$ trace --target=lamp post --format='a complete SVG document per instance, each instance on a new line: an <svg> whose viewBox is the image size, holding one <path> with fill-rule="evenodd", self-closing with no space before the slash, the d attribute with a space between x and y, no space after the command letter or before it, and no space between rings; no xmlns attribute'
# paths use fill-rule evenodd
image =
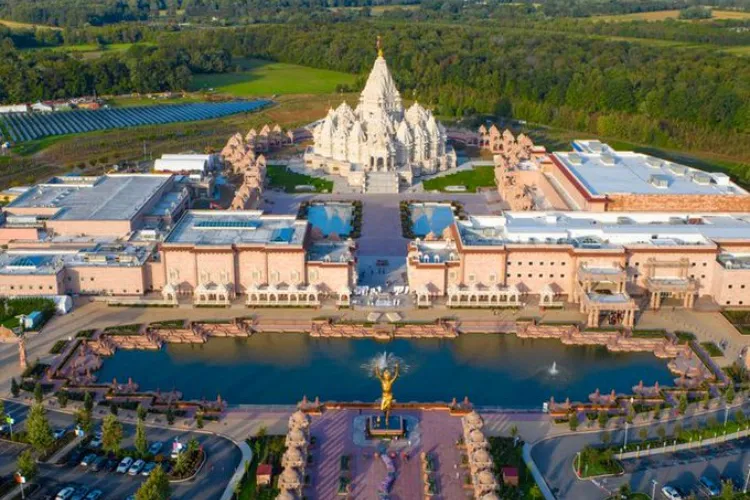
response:
<svg viewBox="0 0 750 500"><path fill-rule="evenodd" d="M656 487L658 483L655 479L653 480L652 481L652 485L651 500L655 500L655 497Z"/></svg>
<svg viewBox="0 0 750 500"><path fill-rule="evenodd" d="M727 425L728 419L728 415L729 407L728 407L725 402L725 406L724 423L725 428Z"/></svg>
<svg viewBox="0 0 750 500"><path fill-rule="evenodd" d="M626 420L625 427L624 448L627 448L628 438L629 423Z"/></svg>
<svg viewBox="0 0 750 500"><path fill-rule="evenodd" d="M748 474L746 477L744 486L743 490L743 494L746 494L748 489L748 483L750 480L750 464L748 467Z"/></svg>
<svg viewBox="0 0 750 500"><path fill-rule="evenodd" d="M580 466L581 468L581 454L580 450L577 454L577 464L576 468L578 476L580 477L581 473Z"/></svg>

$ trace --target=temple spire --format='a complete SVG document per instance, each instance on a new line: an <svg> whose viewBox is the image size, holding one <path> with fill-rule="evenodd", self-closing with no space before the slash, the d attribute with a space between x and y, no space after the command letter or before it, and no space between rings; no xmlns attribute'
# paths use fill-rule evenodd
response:
<svg viewBox="0 0 750 500"><path fill-rule="evenodd" d="M377 37L376 45L377 49L378 57L383 57L384 53L383 53L381 36L379 34Z"/></svg>

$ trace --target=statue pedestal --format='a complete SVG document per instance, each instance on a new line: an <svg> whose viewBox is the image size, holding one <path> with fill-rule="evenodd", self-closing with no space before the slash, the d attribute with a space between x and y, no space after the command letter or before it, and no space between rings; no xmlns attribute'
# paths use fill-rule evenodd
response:
<svg viewBox="0 0 750 500"><path fill-rule="evenodd" d="M404 437L406 433L406 429L404 421L402 417L397 415L390 415L387 420L383 415L372 415L367 418L366 425L366 431L368 436L375 438L399 438Z"/></svg>

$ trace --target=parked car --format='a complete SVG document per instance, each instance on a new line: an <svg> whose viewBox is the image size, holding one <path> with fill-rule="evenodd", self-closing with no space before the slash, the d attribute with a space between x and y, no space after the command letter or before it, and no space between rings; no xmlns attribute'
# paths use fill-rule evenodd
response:
<svg viewBox="0 0 750 500"><path fill-rule="evenodd" d="M79 448L75 448L68 456L68 464L73 465L78 465L83 457L85 453L83 449Z"/></svg>
<svg viewBox="0 0 750 500"><path fill-rule="evenodd" d="M121 473L123 474L127 473L129 469L133 463L133 458L129 457L124 457L116 469L117 473Z"/></svg>
<svg viewBox="0 0 750 500"><path fill-rule="evenodd" d="M94 436L92 440L88 443L89 448L96 449L100 448L102 445L102 441L101 436L98 437Z"/></svg>
<svg viewBox="0 0 750 500"><path fill-rule="evenodd" d="M71 486L66 486L58 492L57 497L56 495L56 500L69 500L74 494L76 490L75 487Z"/></svg>
<svg viewBox="0 0 750 500"><path fill-rule="evenodd" d="M118 461L115 459L108 459L104 467L104 469L108 472L113 472L117 469L118 465Z"/></svg>
<svg viewBox="0 0 750 500"><path fill-rule="evenodd" d="M149 476L151 473L156 467L156 463L154 462L148 462L144 467L141 473L144 476Z"/></svg>
<svg viewBox="0 0 750 500"><path fill-rule="evenodd" d="M103 470L105 465L108 459L104 456L100 456L95 460L91 466L90 470L93 472L98 472L101 470Z"/></svg>
<svg viewBox="0 0 750 500"><path fill-rule="evenodd" d="M154 442L149 446L148 453L154 455L158 454L161 450L163 446L163 442L157 441L158 442Z"/></svg>
<svg viewBox="0 0 750 500"><path fill-rule="evenodd" d="M89 491L89 487L85 486L79 486L78 488L77 486L75 493L71 496L70 500L84 500L85 497Z"/></svg>
<svg viewBox="0 0 750 500"><path fill-rule="evenodd" d="M701 486L705 493L707 493L709 497L717 496L721 494L721 489L719 485L714 481L705 475L700 477L699 482Z"/></svg>
<svg viewBox="0 0 750 500"><path fill-rule="evenodd" d="M53 436L55 440L59 440L60 439L67 433L67 429L55 429L57 430L53 431Z"/></svg>
<svg viewBox="0 0 750 500"><path fill-rule="evenodd" d="M91 491L86 495L85 500L97 500L103 495L103 491L98 489L95 489Z"/></svg>
<svg viewBox="0 0 750 500"><path fill-rule="evenodd" d="M87 467L93 464L93 462L97 459L97 455L93 453L89 453L91 454L88 454L81 460L80 465L84 467Z"/></svg>
<svg viewBox="0 0 750 500"><path fill-rule="evenodd" d="M679 489L673 486L667 485L661 489L662 494L669 500L683 500L683 497Z"/></svg>
<svg viewBox="0 0 750 500"><path fill-rule="evenodd" d="M145 465L145 461L141 459L138 459L137 461L133 463L128 471L128 474L132 476L138 475L141 472Z"/></svg>

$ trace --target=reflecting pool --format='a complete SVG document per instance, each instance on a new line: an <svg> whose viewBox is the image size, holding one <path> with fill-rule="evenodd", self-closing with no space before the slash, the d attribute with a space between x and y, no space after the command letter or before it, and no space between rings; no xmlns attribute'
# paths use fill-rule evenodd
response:
<svg viewBox="0 0 750 500"><path fill-rule="evenodd" d="M648 353L611 353L602 347L566 347L555 340L520 339L513 335L463 335L453 340L424 339L414 340L400 339L385 343L367 339L321 339L302 334L256 334L244 339L211 338L206 344L171 344L159 351L118 351L112 358L105 358L98 378L102 381L135 379L143 390L180 390L188 399L215 398L218 393L232 404L294 404L306 395L311 399L318 395L323 400L356 401L374 401L379 395L379 385L365 367L373 358L387 351L403 359L402 377L394 385L394 397L400 401L447 401L468 396L475 404L511 408L537 408L552 395L560 402L566 397L584 401L592 390L627 392L641 379L647 384L671 384L672 379L665 362Z"/></svg>
<svg viewBox="0 0 750 500"><path fill-rule="evenodd" d="M335 203L327 202L324 204L313 204L308 207L307 218L311 225L318 228L326 236L336 232L340 237L347 237L352 231L351 220L352 222L353 207L351 203Z"/></svg>
<svg viewBox="0 0 750 500"><path fill-rule="evenodd" d="M441 236L446 227L452 224L454 219L453 210L450 204L430 203L414 203L410 205L412 225L412 232L418 237L422 238L431 232L437 236Z"/></svg>

